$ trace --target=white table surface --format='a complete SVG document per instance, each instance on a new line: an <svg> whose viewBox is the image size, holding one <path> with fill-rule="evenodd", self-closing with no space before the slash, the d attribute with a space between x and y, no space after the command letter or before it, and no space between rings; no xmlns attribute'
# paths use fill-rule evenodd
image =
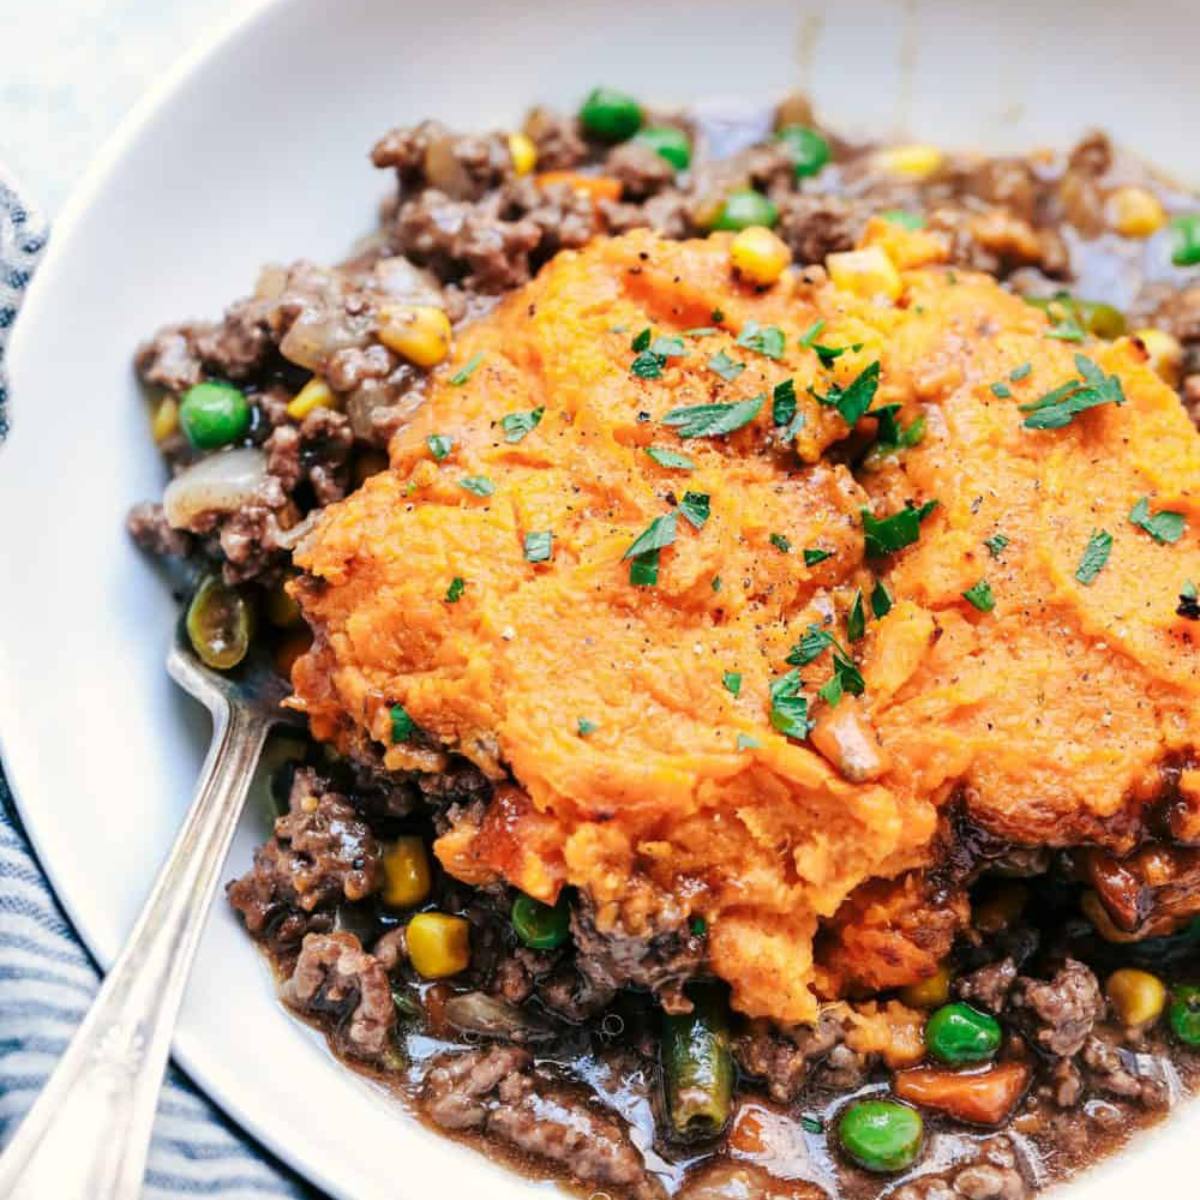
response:
<svg viewBox="0 0 1200 1200"><path fill-rule="evenodd" d="M237 6L237 0L0 0L0 162L6 163L39 206L53 219L86 165L134 102L194 43L224 21Z"/></svg>

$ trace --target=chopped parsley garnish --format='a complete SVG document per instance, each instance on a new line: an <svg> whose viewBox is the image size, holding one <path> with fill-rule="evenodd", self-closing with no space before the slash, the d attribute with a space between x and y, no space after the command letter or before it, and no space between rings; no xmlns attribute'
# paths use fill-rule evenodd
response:
<svg viewBox="0 0 1200 1200"><path fill-rule="evenodd" d="M703 916L694 916L689 923L689 929L694 936L703 938L706 935L708 927L706 920Z"/></svg>
<svg viewBox="0 0 1200 1200"><path fill-rule="evenodd" d="M776 360L782 358L785 346L785 334L778 326L760 326L756 321L748 320L737 339L737 345Z"/></svg>
<svg viewBox="0 0 1200 1200"><path fill-rule="evenodd" d="M856 343L850 346L834 347L814 342L806 343L817 355L823 367L830 369L838 358L848 351L858 352L862 347L862 343Z"/></svg>
<svg viewBox="0 0 1200 1200"><path fill-rule="evenodd" d="M432 455L436 461L442 461L450 454L453 447L453 441L449 436L437 434L427 436L427 445Z"/></svg>
<svg viewBox="0 0 1200 1200"><path fill-rule="evenodd" d="M549 561L552 555L553 535L551 531L532 531L525 534L524 539L524 556L527 561L534 563Z"/></svg>
<svg viewBox="0 0 1200 1200"><path fill-rule="evenodd" d="M738 751L749 749L755 749L760 747L758 740L751 736L743 733L738 733L736 741L736 747Z"/></svg>
<svg viewBox="0 0 1200 1200"><path fill-rule="evenodd" d="M1111 552L1113 541L1111 534L1104 530L1096 530L1091 534L1075 573L1075 579L1085 586L1093 583L1107 563Z"/></svg>
<svg viewBox="0 0 1200 1200"><path fill-rule="evenodd" d="M962 593L963 597L979 611L985 613L992 611L995 605L995 599L990 584L982 577L976 584Z"/></svg>
<svg viewBox="0 0 1200 1200"><path fill-rule="evenodd" d="M725 319L725 315L722 310L718 308L714 308L710 314L710 320L715 324L720 325Z"/></svg>
<svg viewBox="0 0 1200 1200"><path fill-rule="evenodd" d="M800 740L806 738L812 726L808 718L808 699L799 694L801 683L798 670L794 668L785 674L773 680L769 687L771 704L770 717L772 726L786 736Z"/></svg>
<svg viewBox="0 0 1200 1200"><path fill-rule="evenodd" d="M1173 544L1181 539L1186 529L1186 518L1183 513L1167 510L1151 515L1149 508L1149 497L1142 497L1129 513L1129 521L1146 532L1159 544Z"/></svg>
<svg viewBox="0 0 1200 1200"><path fill-rule="evenodd" d="M467 476L459 479L459 486L465 490L481 497L489 497L495 492L495 484L485 476Z"/></svg>
<svg viewBox="0 0 1200 1200"><path fill-rule="evenodd" d="M794 380L790 378L782 381L773 388L772 397L772 421L775 426L785 426L795 418L797 405Z"/></svg>
<svg viewBox="0 0 1200 1200"><path fill-rule="evenodd" d="M598 730L598 724L590 719L581 717L577 721L577 729L579 736L585 737Z"/></svg>
<svg viewBox="0 0 1200 1200"><path fill-rule="evenodd" d="M697 529L702 528L710 516L710 496L706 493L687 491L680 502L678 511Z"/></svg>
<svg viewBox="0 0 1200 1200"><path fill-rule="evenodd" d="M745 364L737 362L729 357L723 349L710 358L706 364L708 369L716 374L725 381L730 382L738 377L745 369Z"/></svg>
<svg viewBox="0 0 1200 1200"><path fill-rule="evenodd" d="M485 354L481 351L476 353L466 362L462 368L450 377L449 382L452 386L462 386L468 381L483 360Z"/></svg>
<svg viewBox="0 0 1200 1200"><path fill-rule="evenodd" d="M785 535L778 533L771 533L769 536L769 543L785 554L791 553L792 543Z"/></svg>
<svg viewBox="0 0 1200 1200"><path fill-rule="evenodd" d="M660 335L652 341L649 348L651 352L667 358L672 357L686 356L687 352L682 337L675 335Z"/></svg>
<svg viewBox="0 0 1200 1200"><path fill-rule="evenodd" d="M664 424L676 427L680 438L712 437L726 435L748 424L755 419L762 407L766 395L761 394L749 399L730 403L714 403L674 409L667 413L663 419Z"/></svg>
<svg viewBox="0 0 1200 1200"><path fill-rule="evenodd" d="M791 666L804 667L814 661L829 647L834 644L835 640L831 632L814 623L809 625L800 639L791 649L785 661Z"/></svg>
<svg viewBox="0 0 1200 1200"><path fill-rule="evenodd" d="M673 544L676 538L676 514L672 512L655 518L643 533L636 538L623 555L623 561L650 553L658 551Z"/></svg>
<svg viewBox="0 0 1200 1200"><path fill-rule="evenodd" d="M402 704L393 704L390 709L391 733L391 740L393 744L405 743L409 741L415 731L415 723Z"/></svg>
<svg viewBox="0 0 1200 1200"><path fill-rule="evenodd" d="M710 326L696 327L684 330L684 335L690 337L698 339L710 336L715 336L720 332L717 328Z"/></svg>
<svg viewBox="0 0 1200 1200"><path fill-rule="evenodd" d="M990 390L996 398L1007 399L1012 398L1012 391L1004 382L995 382L989 385Z"/></svg>
<svg viewBox="0 0 1200 1200"><path fill-rule="evenodd" d="M818 338L825 327L825 320L817 320L802 334L799 340L799 345L805 348L812 348L817 336Z"/></svg>
<svg viewBox="0 0 1200 1200"><path fill-rule="evenodd" d="M866 627L866 618L863 597L861 589L857 589L854 596L850 610L847 617L847 625L846 632L848 640L852 642L859 640L865 635Z"/></svg>
<svg viewBox="0 0 1200 1200"><path fill-rule="evenodd" d="M1188 620L1200 620L1200 602L1193 591L1190 595L1182 590L1179 595L1179 602L1175 611L1178 616Z"/></svg>
<svg viewBox="0 0 1200 1200"><path fill-rule="evenodd" d="M847 425L853 427L862 416L866 414L875 396L879 384L880 364L878 360L868 366L844 389L834 382L827 395L821 396L810 387L809 392L822 404L835 407Z"/></svg>
<svg viewBox="0 0 1200 1200"><path fill-rule="evenodd" d="M631 346L637 353L630 366L631 373L639 378L648 379L659 378L669 358L682 356L687 353L682 337L675 335L661 335L652 339L651 330L646 327L631 341Z"/></svg>
<svg viewBox="0 0 1200 1200"><path fill-rule="evenodd" d="M633 359L630 369L632 374L642 379L655 379L661 377L663 366L667 363L665 359L648 351L643 351Z"/></svg>
<svg viewBox="0 0 1200 1200"><path fill-rule="evenodd" d="M631 341L631 349L636 352L646 351L649 347L652 336L652 331L648 326L636 335Z"/></svg>
<svg viewBox="0 0 1200 1200"><path fill-rule="evenodd" d="M1020 382L1029 376L1032 370L1032 366L1030 362L1025 362L1013 370L1008 377L1011 382Z"/></svg>
<svg viewBox="0 0 1200 1200"><path fill-rule="evenodd" d="M500 420L505 433L505 442L512 444L519 443L539 424L544 414L544 407L539 407L530 411L507 414Z"/></svg>
<svg viewBox="0 0 1200 1200"><path fill-rule="evenodd" d="M1004 550L1010 543L1010 539L1002 533L998 532L986 539L985 538L983 543L993 558L999 560Z"/></svg>
<svg viewBox="0 0 1200 1200"><path fill-rule="evenodd" d="M719 593L722 589L723 583L720 575L716 575L712 578L711 585L712 591L715 593Z"/></svg>
<svg viewBox="0 0 1200 1200"><path fill-rule="evenodd" d="M811 1134L821 1134L824 1130L824 1124L822 1119L818 1117L805 1114L801 1116L800 1121L801 1126L804 1131Z"/></svg>
<svg viewBox="0 0 1200 1200"><path fill-rule="evenodd" d="M926 428L926 421L923 414L919 415L906 427L902 425L897 416L902 406L897 403L892 403L871 411L869 415L876 418L878 422L875 446L876 451L884 452L910 448L917 445L923 440Z"/></svg>
<svg viewBox="0 0 1200 1200"><path fill-rule="evenodd" d="M1180 596L1187 599L1197 599L1198 595L1197 586L1192 580L1186 580L1180 590Z"/></svg>
<svg viewBox="0 0 1200 1200"><path fill-rule="evenodd" d="M660 551L652 550L633 558L630 563L630 583L635 586L646 587L652 587L657 584L660 564Z"/></svg>
<svg viewBox="0 0 1200 1200"><path fill-rule="evenodd" d="M881 213L882 218L890 223L909 230L917 230L923 228L925 224L925 219L921 214L901 209L890 209Z"/></svg>
<svg viewBox="0 0 1200 1200"><path fill-rule="evenodd" d="M650 445L646 450L647 455L660 466L670 469L687 470L693 470L695 466L693 460L679 453L669 449Z"/></svg>
<svg viewBox="0 0 1200 1200"><path fill-rule="evenodd" d="M829 558L833 557L833 552L818 548L805 548L803 551L803 559L805 566L811 567L819 564Z"/></svg>
<svg viewBox="0 0 1200 1200"><path fill-rule="evenodd" d="M871 605L874 616L878 619L883 617L893 608L893 598L884 581L881 579L876 581L875 585L871 593Z"/></svg>
<svg viewBox="0 0 1200 1200"><path fill-rule="evenodd" d="M1027 414L1023 423L1025 428L1039 430L1057 429L1066 426L1080 413L1106 403L1123 404L1125 400L1120 381L1115 375L1106 376L1096 363L1082 354L1075 354L1075 362L1082 378L1071 380L1036 400L1019 406L1020 411Z"/></svg>
<svg viewBox="0 0 1200 1200"><path fill-rule="evenodd" d="M740 693L742 682L742 675L738 672L724 672L722 679L723 688L736 698Z"/></svg>
<svg viewBox="0 0 1200 1200"><path fill-rule="evenodd" d="M1046 333L1046 337L1058 340L1079 343L1085 340L1086 332L1079 320L1073 304L1069 306L1059 305L1058 311L1061 315L1057 316ZM1048 306L1047 313L1051 316L1055 315Z"/></svg>
<svg viewBox="0 0 1200 1200"><path fill-rule="evenodd" d="M931 500L920 506L904 508L882 519L877 519L865 507L861 511L864 533L864 545L866 556L877 557L898 551L916 542L919 538L920 524L937 506L937 500Z"/></svg>
<svg viewBox="0 0 1200 1200"><path fill-rule="evenodd" d="M865 689L865 682L856 664L836 643L833 650L833 673L830 678L818 691L818 696L835 708L844 694L861 695Z"/></svg>
<svg viewBox="0 0 1200 1200"><path fill-rule="evenodd" d="M461 577L456 576L451 581L445 594L445 600L449 603L455 603L463 596L465 589L465 580Z"/></svg>

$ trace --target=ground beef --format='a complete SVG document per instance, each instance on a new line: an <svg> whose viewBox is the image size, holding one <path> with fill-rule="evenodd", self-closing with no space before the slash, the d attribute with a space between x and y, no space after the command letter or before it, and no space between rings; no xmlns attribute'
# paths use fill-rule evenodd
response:
<svg viewBox="0 0 1200 1200"><path fill-rule="evenodd" d="M311 485L318 504L323 507L344 497L349 483L349 456L354 443L354 435L347 415L327 407L318 407L308 414L299 426L282 424L272 432L265 443L268 471L279 480L286 491L291 493L305 480Z"/></svg>
<svg viewBox="0 0 1200 1200"><path fill-rule="evenodd" d="M537 150L537 168L542 171L570 169L582 163L588 155L589 149L576 118L560 114L543 107L534 107L527 116L523 131L533 142Z"/></svg>
<svg viewBox="0 0 1200 1200"><path fill-rule="evenodd" d="M570 1175L590 1186L625 1188L634 1200L657 1200L664 1194L660 1185L646 1171L640 1155L617 1118L602 1113L573 1092L535 1073L528 1052L511 1046L494 1046L466 1053L445 1053L434 1059L423 1086L421 1102L430 1119L445 1129L481 1131L527 1154L561 1165Z"/></svg>
<svg viewBox="0 0 1200 1200"><path fill-rule="evenodd" d="M394 129L377 142L372 152L372 162L378 167L395 167L402 191L415 191L427 187L436 187L456 199L477 199L513 175L512 157L503 134L453 134L438 121L427 120L417 126Z"/></svg>
<svg viewBox="0 0 1200 1200"><path fill-rule="evenodd" d="M1084 1082L1078 1067L1073 1059L1064 1058L1056 1060L1051 1071L1048 1083L1049 1096L1059 1108L1068 1109L1078 1104L1084 1093Z"/></svg>
<svg viewBox="0 0 1200 1200"><path fill-rule="evenodd" d="M667 1012L690 1011L690 1005L682 996L682 985L699 970L706 958L706 941L689 930L686 914L661 913L656 930L639 936L628 933L619 926L603 933L596 927L594 909L585 897L572 909L571 926L579 971L600 991L612 991L631 986L654 991Z"/></svg>
<svg viewBox="0 0 1200 1200"><path fill-rule="evenodd" d="M1089 1081L1094 1088L1109 1095L1130 1100L1146 1108L1158 1109L1168 1107L1171 1099L1170 1083L1162 1060L1156 1055L1134 1051L1098 1033L1087 1038L1080 1057Z"/></svg>
<svg viewBox="0 0 1200 1200"><path fill-rule="evenodd" d="M334 1021L333 1033L344 1053L363 1060L378 1061L387 1054L395 1021L395 1009L387 972L376 958L363 950L358 938L349 933L310 934L305 937L293 974L283 990L284 1000L300 1011Z"/></svg>
<svg viewBox="0 0 1200 1200"><path fill-rule="evenodd" d="M675 168L653 149L636 142L627 142L612 149L605 160L604 174L617 178L622 184L622 196L627 199L641 201L673 184L675 180Z"/></svg>
<svg viewBox="0 0 1200 1200"><path fill-rule="evenodd" d="M1049 982L1024 976L1017 978L1010 997L1011 1012L1039 1049L1055 1057L1071 1057L1082 1049L1095 1023L1104 1013L1104 1000L1095 975L1088 967L1074 959L1067 959Z"/></svg>
<svg viewBox="0 0 1200 1200"><path fill-rule="evenodd" d="M1017 965L1010 956L993 963L989 964L959 978L955 984L955 993L960 999L972 1004L976 1007L995 1014L1002 1012L1018 972Z"/></svg>
<svg viewBox="0 0 1200 1200"><path fill-rule="evenodd" d="M580 1024L593 1018L610 1005L616 993L612 988L599 984L570 964L562 964L537 982L537 994L546 1007L571 1023Z"/></svg>
<svg viewBox="0 0 1200 1200"><path fill-rule="evenodd" d="M823 263L828 254L852 249L865 221L865 213L850 202L835 196L799 193L790 196L781 204L777 232L791 248L796 261L802 264Z"/></svg>
<svg viewBox="0 0 1200 1200"><path fill-rule="evenodd" d="M845 1020L836 1008L824 1008L815 1025L783 1028L767 1022L755 1021L733 1040L733 1053L740 1067L748 1076L763 1081L771 1098L783 1104L794 1103L811 1079L815 1069L825 1063L843 1045L846 1032ZM835 1068L847 1065L834 1061Z"/></svg>
<svg viewBox="0 0 1200 1200"><path fill-rule="evenodd" d="M417 786L425 803L436 809L445 810L446 821L439 827L439 832L444 832L453 822L450 818L475 805L484 805L491 799L493 788L491 783L477 766L465 759L453 758L442 772L418 776Z"/></svg>
<svg viewBox="0 0 1200 1200"><path fill-rule="evenodd" d="M288 814L277 819L274 836L255 851L253 869L227 887L229 902L241 913L249 932L279 952L291 951L311 929L329 929L330 911L342 901L354 903L376 891L382 884L381 849L373 833L346 798L333 790L311 767L296 770L291 789Z"/></svg>
<svg viewBox="0 0 1200 1200"><path fill-rule="evenodd" d="M966 1163L959 1161L951 1169L933 1174L923 1174L894 1192L894 1200L1025 1200L1032 1193L1022 1174L1012 1144L1004 1137L995 1137L979 1144L974 1158Z"/></svg>
<svg viewBox="0 0 1200 1200"><path fill-rule="evenodd" d="M144 502L134 506L126 520L127 528L137 545L146 552L156 556L186 557L192 551L193 539L187 532L173 528L168 522L161 503Z"/></svg>
<svg viewBox="0 0 1200 1200"><path fill-rule="evenodd" d="M135 370L146 385L164 388L173 392L182 392L203 379L203 366L194 347L191 326L169 326L158 331L151 341L140 347L135 356Z"/></svg>

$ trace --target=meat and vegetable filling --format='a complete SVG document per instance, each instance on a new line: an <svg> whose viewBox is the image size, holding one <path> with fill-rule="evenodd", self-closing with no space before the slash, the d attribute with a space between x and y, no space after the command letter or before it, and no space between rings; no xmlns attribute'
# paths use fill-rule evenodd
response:
<svg viewBox="0 0 1200 1200"><path fill-rule="evenodd" d="M228 897L274 962L286 1004L325 1030L339 1055L390 1083L423 1118L530 1171L609 1196L1025 1198L1168 1109L1190 1089L1200 1040L1200 824L1197 477L1200 466L1200 204L1094 133L1069 154L991 160L922 146L853 146L820 128L800 98L737 121L714 110L652 115L630 96L597 88L573 119L534 109L520 133L459 137L433 122L388 133L372 153L399 181L376 235L341 267L271 267L219 323L164 328L137 358L155 397L153 432L175 474L162 500L130 516L138 542L193 571L187 627L204 661L224 671L261 652L289 674L314 740L275 746L276 828Z"/></svg>

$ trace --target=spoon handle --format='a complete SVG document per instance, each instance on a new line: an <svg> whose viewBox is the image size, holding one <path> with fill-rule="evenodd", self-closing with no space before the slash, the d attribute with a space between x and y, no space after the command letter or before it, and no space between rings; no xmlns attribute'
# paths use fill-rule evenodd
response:
<svg viewBox="0 0 1200 1200"><path fill-rule="evenodd" d="M179 1005L219 876L270 722L254 709L223 703L214 706L213 738L192 804L180 833L127 942L53 1074L0 1159L0 1196L9 1200L135 1200L139 1197L156 1106Z"/></svg>

